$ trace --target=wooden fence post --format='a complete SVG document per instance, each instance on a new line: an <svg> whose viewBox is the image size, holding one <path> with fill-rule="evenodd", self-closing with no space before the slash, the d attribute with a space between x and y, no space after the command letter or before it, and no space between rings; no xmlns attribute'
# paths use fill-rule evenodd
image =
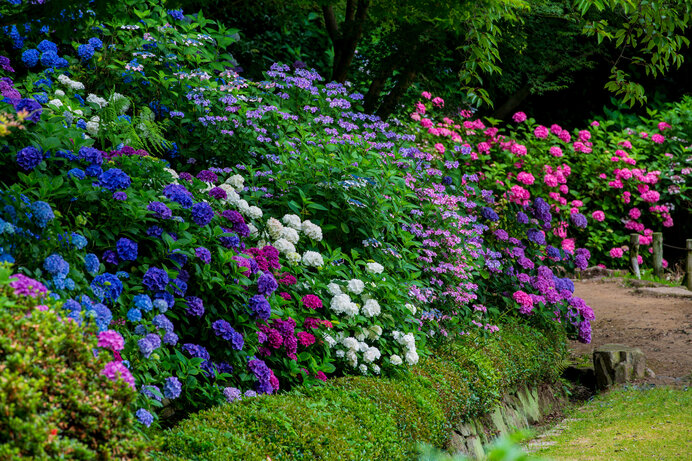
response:
<svg viewBox="0 0 692 461"><path fill-rule="evenodd" d="M687 273L686 275L687 281L687 289L692 291L692 239L686 239L687 256L687 260L686 269Z"/></svg>
<svg viewBox="0 0 692 461"><path fill-rule="evenodd" d="M632 271L634 275L637 279L641 279L641 275L638 261L639 243L639 234L633 233L630 236L630 263Z"/></svg>
<svg viewBox="0 0 692 461"><path fill-rule="evenodd" d="M653 250L654 272L655 276L659 278L663 278L663 271L662 260L663 256L662 245L662 237L663 237L661 232L653 232Z"/></svg>

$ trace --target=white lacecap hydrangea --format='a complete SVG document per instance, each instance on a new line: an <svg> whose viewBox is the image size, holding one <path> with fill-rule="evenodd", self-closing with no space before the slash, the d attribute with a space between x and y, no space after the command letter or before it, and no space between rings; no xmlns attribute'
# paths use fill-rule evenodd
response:
<svg viewBox="0 0 692 461"><path fill-rule="evenodd" d="M267 224L266 229L269 235L273 239L278 239L282 238L283 226L280 221L272 217L267 220Z"/></svg>
<svg viewBox="0 0 692 461"><path fill-rule="evenodd" d="M63 105L62 101L59 99L53 99L49 101L48 104L54 106L58 108L62 107Z"/></svg>
<svg viewBox="0 0 692 461"><path fill-rule="evenodd" d="M288 241L284 239L279 239L275 241L273 246L282 254L295 253L296 249L294 245Z"/></svg>
<svg viewBox="0 0 692 461"><path fill-rule="evenodd" d="M329 293L333 296L335 296L342 293L341 288L338 284L332 282L328 284L327 289Z"/></svg>
<svg viewBox="0 0 692 461"><path fill-rule="evenodd" d="M352 279L348 282L347 287L347 289L351 292L358 295L362 293L365 287L364 282L358 279Z"/></svg>
<svg viewBox="0 0 692 461"><path fill-rule="evenodd" d="M376 274L380 274L384 271L384 267L380 264L376 262L366 263L366 270L371 273Z"/></svg>
<svg viewBox="0 0 692 461"><path fill-rule="evenodd" d="M377 300L373 299L368 299L365 303L362 309L362 313L367 317L375 317L381 313L381 309L379 304Z"/></svg>
<svg viewBox="0 0 692 461"><path fill-rule="evenodd" d="M302 258L300 254L296 252L290 252L285 255L291 264L296 264L300 262Z"/></svg>
<svg viewBox="0 0 692 461"><path fill-rule="evenodd" d="M321 267L324 265L324 261L321 255L314 251L306 251L303 256L303 264L307 266L317 267Z"/></svg>
<svg viewBox="0 0 692 461"><path fill-rule="evenodd" d="M298 232L294 229L289 227L284 227L281 232L281 238L284 238L294 244L297 244L299 240L299 236Z"/></svg>
<svg viewBox="0 0 692 461"><path fill-rule="evenodd" d="M258 219L262 218L263 214L262 210L259 207L255 206L250 206L247 212L248 216L252 219Z"/></svg>
<svg viewBox="0 0 692 461"><path fill-rule="evenodd" d="M228 178L225 182L225 183L230 185L236 189L236 191L241 191L244 187L244 178L240 175L236 174Z"/></svg>
<svg viewBox="0 0 692 461"><path fill-rule="evenodd" d="M283 224L297 231L300 231L302 227L301 225L301 221L299 216L291 214L286 214L282 219Z"/></svg>
<svg viewBox="0 0 692 461"><path fill-rule="evenodd" d="M412 303L408 303L404 306L410 311L412 315L415 315L417 310L415 306L416 305L410 304Z"/></svg>
<svg viewBox="0 0 692 461"><path fill-rule="evenodd" d="M365 364L361 364L359 367L359 371L364 375L367 374L368 369L366 365Z"/></svg>
<svg viewBox="0 0 692 461"><path fill-rule="evenodd" d="M419 357L415 349L414 350L410 350L406 352L405 359L408 365L414 365L419 361Z"/></svg>
<svg viewBox="0 0 692 461"><path fill-rule="evenodd" d="M363 360L368 363L371 363L377 360L381 357L381 354L379 350L375 347L369 347L363 354Z"/></svg>
<svg viewBox="0 0 692 461"><path fill-rule="evenodd" d="M390 363L393 365L397 366L402 364L403 362L401 357L395 354L394 354L390 356Z"/></svg>
<svg viewBox="0 0 692 461"><path fill-rule="evenodd" d="M323 237L322 230L318 225L311 223L308 219L302 223L302 230L305 235L309 238L316 241L321 241Z"/></svg>
<svg viewBox="0 0 692 461"><path fill-rule="evenodd" d="M61 97L65 96L65 94L63 90L57 90L54 92L55 96Z"/></svg>

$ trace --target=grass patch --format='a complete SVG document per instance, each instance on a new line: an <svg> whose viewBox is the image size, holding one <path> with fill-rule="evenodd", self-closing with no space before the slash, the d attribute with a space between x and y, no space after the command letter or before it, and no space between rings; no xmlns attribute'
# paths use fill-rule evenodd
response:
<svg viewBox="0 0 692 461"><path fill-rule="evenodd" d="M536 455L556 460L669 460L692 459L692 390L686 389L656 388L643 388L630 386L599 395L583 407L574 410L570 416L573 420L567 423L564 431L558 435L543 439L544 443L554 443L535 452Z"/></svg>

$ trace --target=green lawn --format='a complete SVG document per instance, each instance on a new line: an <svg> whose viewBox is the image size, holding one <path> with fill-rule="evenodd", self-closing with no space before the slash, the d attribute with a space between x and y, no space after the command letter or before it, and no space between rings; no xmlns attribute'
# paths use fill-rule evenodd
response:
<svg viewBox="0 0 692 461"><path fill-rule="evenodd" d="M637 460L692 460L692 389L648 388L626 387L601 394L584 406L574 410L569 416L572 420L567 422L562 433L543 439L543 443L551 444L533 452L537 456L557 460Z"/></svg>

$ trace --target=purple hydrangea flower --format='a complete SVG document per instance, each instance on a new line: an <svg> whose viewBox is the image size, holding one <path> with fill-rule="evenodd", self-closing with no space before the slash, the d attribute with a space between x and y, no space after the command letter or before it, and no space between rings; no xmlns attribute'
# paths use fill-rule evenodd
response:
<svg viewBox="0 0 692 461"><path fill-rule="evenodd" d="M231 342L233 349L237 350L241 350L243 348L244 342L242 335L235 331L227 321L222 319L215 321L212 325L213 330L215 331L216 335L221 337L225 340Z"/></svg>
<svg viewBox="0 0 692 461"><path fill-rule="evenodd" d="M265 272L258 278L258 293L267 297L271 295L278 288L278 284L276 280L273 275L269 272Z"/></svg>
<svg viewBox="0 0 692 461"><path fill-rule="evenodd" d="M170 184L165 187L163 192L164 196L170 200L178 203L184 208L188 208L192 207L193 203L191 194L183 185L177 184Z"/></svg>
<svg viewBox="0 0 692 461"><path fill-rule="evenodd" d="M29 146L22 149L17 153L16 160L19 165L26 171L32 170L42 162L43 158L41 151L37 148L33 146Z"/></svg>
<svg viewBox="0 0 692 461"><path fill-rule="evenodd" d="M162 202L155 201L150 203L147 207L147 211L153 211L157 218L164 219L172 219L172 213L171 209Z"/></svg>
<svg viewBox="0 0 692 461"><path fill-rule="evenodd" d="M237 400L242 400L242 394L240 390L236 388L232 387L228 387L224 388L223 393L228 403L229 402L233 402Z"/></svg>
<svg viewBox="0 0 692 461"><path fill-rule="evenodd" d="M570 220L575 227L582 228L582 229L587 227L587 219L583 214L579 213L574 213L570 215Z"/></svg>
<svg viewBox="0 0 692 461"><path fill-rule="evenodd" d="M268 301L261 295L255 295L250 299L249 304L250 310L257 316L263 320L268 320L271 315L271 307Z"/></svg>
<svg viewBox="0 0 692 461"><path fill-rule="evenodd" d="M201 317L205 311L204 307L203 302L199 297L190 296L185 298L186 303L188 307L187 307L185 311L186 315L190 316Z"/></svg>
<svg viewBox="0 0 692 461"><path fill-rule="evenodd" d="M138 341L138 344L140 351L145 358L149 358L153 351L157 349L161 346L161 339L158 334L151 333L146 336Z"/></svg>
<svg viewBox="0 0 692 461"><path fill-rule="evenodd" d="M154 418L152 414L148 411L145 409L141 408L136 411L136 416L139 422L147 427L150 427L154 420ZM83 46L85 45L81 45L79 46Z"/></svg>
<svg viewBox="0 0 692 461"><path fill-rule="evenodd" d="M116 244L116 248L118 256L123 260L130 261L134 261L137 259L138 251L138 244L130 239L124 238L120 238Z"/></svg>
<svg viewBox="0 0 692 461"><path fill-rule="evenodd" d="M123 201L127 200L127 195L126 193L121 191L118 191L113 193L112 198L117 201Z"/></svg>
<svg viewBox="0 0 692 461"><path fill-rule="evenodd" d="M177 377L171 377L166 379L163 388L163 394L165 398L171 399L175 399L180 396L182 388L182 384Z"/></svg>
<svg viewBox="0 0 692 461"><path fill-rule="evenodd" d="M214 212L209 204L204 202L200 202L193 205L191 211L194 222L201 227L203 227L210 223L214 216Z"/></svg>
<svg viewBox="0 0 692 461"><path fill-rule="evenodd" d="M152 267L148 269L143 278L143 285L151 291L155 291L159 292L165 290L169 282L169 277L166 271L155 267Z"/></svg>
<svg viewBox="0 0 692 461"><path fill-rule="evenodd" d="M152 323L158 328L162 329L167 332L173 332L174 327L171 321L163 314L158 314L152 319Z"/></svg>

